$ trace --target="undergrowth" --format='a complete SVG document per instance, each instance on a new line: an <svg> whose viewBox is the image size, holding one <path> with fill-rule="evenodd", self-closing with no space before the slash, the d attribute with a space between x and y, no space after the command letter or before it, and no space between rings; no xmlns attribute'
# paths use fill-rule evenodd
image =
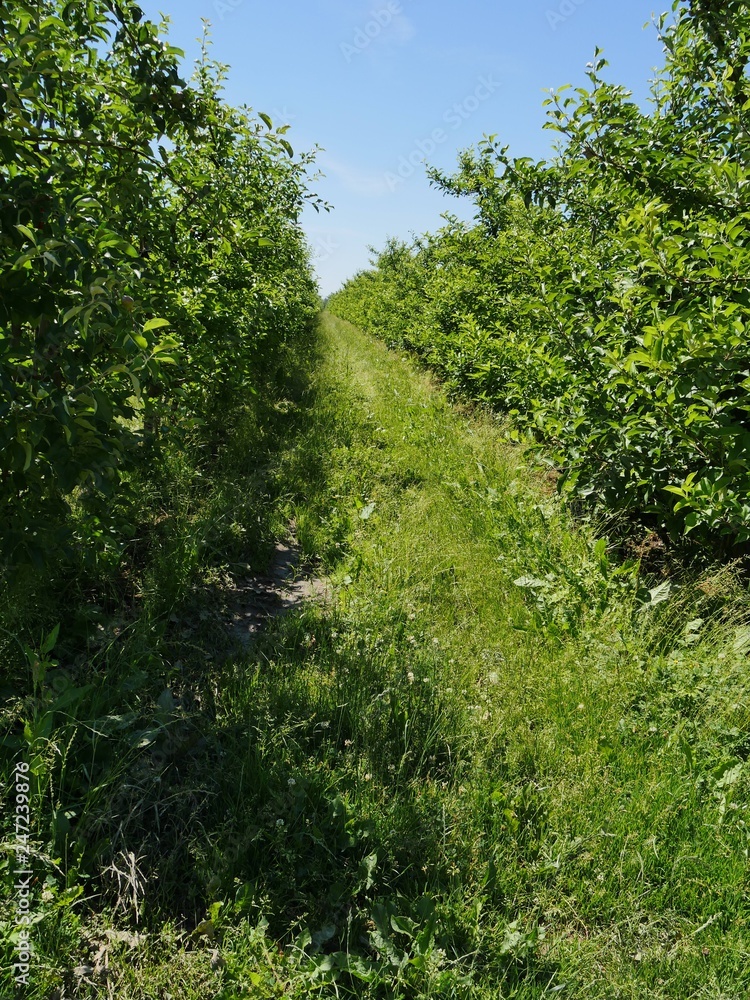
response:
<svg viewBox="0 0 750 1000"><path fill-rule="evenodd" d="M8 776L16 759L29 763L34 840L34 953L28 997L229 998L245 997L484 998L740 997L748 991L747 803L750 733L748 600L744 583L731 567L696 576L649 577L637 560L620 561L595 523L574 523L538 465L506 441L490 416L459 414L413 365L340 321L324 315L318 354L306 362L309 379L278 385L270 403L252 402L223 454L197 478L186 461L135 487L143 501L138 560L120 577L87 588L68 580L55 592L14 581L3 607L3 654L22 696L4 690L3 749ZM261 569L292 523L310 566L331 578L334 599L273 620L247 650L231 646L223 617L234 574ZM4 807L2 969L12 958L13 859L9 796Z"/></svg>

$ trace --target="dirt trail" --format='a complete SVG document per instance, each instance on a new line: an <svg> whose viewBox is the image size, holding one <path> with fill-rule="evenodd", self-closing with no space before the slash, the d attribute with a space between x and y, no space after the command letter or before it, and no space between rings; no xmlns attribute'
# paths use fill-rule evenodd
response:
<svg viewBox="0 0 750 1000"><path fill-rule="evenodd" d="M242 646L248 646L269 619L298 609L307 601L328 601L331 595L330 583L305 571L301 559L300 549L295 539L292 526L288 542L277 542L272 561L266 574L249 576L235 580L236 591L228 609L230 631Z"/></svg>

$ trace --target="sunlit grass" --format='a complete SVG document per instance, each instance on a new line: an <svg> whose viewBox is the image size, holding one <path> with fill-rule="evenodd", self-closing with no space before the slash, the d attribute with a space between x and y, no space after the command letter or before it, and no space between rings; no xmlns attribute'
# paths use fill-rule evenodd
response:
<svg viewBox="0 0 750 1000"><path fill-rule="evenodd" d="M282 393L283 404L251 418L224 461L232 480L179 518L187 547L167 547L151 567L145 600L156 635L134 623L128 664L102 653L113 673L69 712L98 733L64 750L74 731L60 713L44 741L52 801L94 761L96 780L81 799L81 828L66 860L69 886L92 884L99 900L67 899L63 880L51 881L34 998L45 998L65 980L72 995L233 997L489 998L740 997L747 991L747 758L750 734L746 592L730 571L682 585L661 604L657 585L610 561L592 526L572 524L539 468L508 442L491 416L456 412L424 374L347 324L325 316L320 354L308 381ZM245 656L217 650L217 621L204 613L225 552L262 563L269 539L282 536L292 520L308 561L334 580L335 600L274 621ZM196 548L197 526L219 522L245 483L252 498L238 519L248 534L244 549L222 529L208 534L211 552ZM102 874L103 858L122 867L132 852L143 881ZM96 968L103 943L109 971ZM171 601L158 613L162 583Z"/></svg>

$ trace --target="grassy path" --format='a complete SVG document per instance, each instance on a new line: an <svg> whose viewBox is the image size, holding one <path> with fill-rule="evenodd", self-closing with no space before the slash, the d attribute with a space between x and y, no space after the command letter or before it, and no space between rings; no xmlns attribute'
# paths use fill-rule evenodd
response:
<svg viewBox="0 0 750 1000"><path fill-rule="evenodd" d="M97 788L95 808L79 822L91 842L111 828L121 859L133 858L140 877L116 876L120 898L91 924L64 907L44 924L46 954L88 971L68 974L66 996L206 1000L330 997L419 1000L569 997L575 1000L741 998L750 992L747 801L750 745L747 597L728 570L674 590L643 588L632 569L618 569L592 531L569 523L545 474L508 443L492 418L459 412L413 363L327 314L323 317L319 358L308 382L252 426L259 457L245 529L256 547L282 537L292 519L305 556L332 580L336 599L274 620L245 655L226 660L198 654L194 671L186 654L181 690L126 717L122 705L110 705L97 737L117 765ZM47 1000L57 980L51 958L49 976L30 997Z"/></svg>
<svg viewBox="0 0 750 1000"><path fill-rule="evenodd" d="M604 544L567 523L542 472L523 463L491 419L459 414L413 365L343 322L326 315L324 360L307 431L277 469L281 481L300 489L288 502L306 548L332 563L340 594L337 609L298 621L294 667L289 666L290 634L276 636L272 657L282 674L257 682L296 735L289 768L325 776L326 795L333 796L350 837L343 855L324 835L327 856L297 908L321 954L287 975L303 997L316 981L315 968L358 996L585 997L740 997L750 984L746 955L747 887L746 775L742 748L748 733L746 658L732 576L717 576L651 609L635 602L636 580L609 564Z"/></svg>

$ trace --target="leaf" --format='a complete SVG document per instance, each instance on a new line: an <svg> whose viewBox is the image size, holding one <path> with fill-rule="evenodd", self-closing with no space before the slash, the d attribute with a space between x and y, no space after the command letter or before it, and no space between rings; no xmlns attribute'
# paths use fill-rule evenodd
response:
<svg viewBox="0 0 750 1000"><path fill-rule="evenodd" d="M539 588L546 587L546 581L530 576L524 576L514 580L514 585L520 588L534 589Z"/></svg>
<svg viewBox="0 0 750 1000"><path fill-rule="evenodd" d="M741 655L746 655L750 653L750 628L740 628L736 630L733 645L733 651Z"/></svg>
<svg viewBox="0 0 750 1000"><path fill-rule="evenodd" d="M46 637L43 642L41 648L41 654L46 657L54 648L57 642L60 630L60 623L58 623Z"/></svg>
<svg viewBox="0 0 750 1000"><path fill-rule="evenodd" d="M364 521L368 521L376 509L376 505L373 501L362 508L359 512L359 518Z"/></svg>
<svg viewBox="0 0 750 1000"><path fill-rule="evenodd" d="M28 471L31 465L33 457L33 453L31 445L29 442L24 440L19 442L23 448L25 453L25 462L22 470L24 473Z"/></svg>
<svg viewBox="0 0 750 1000"><path fill-rule="evenodd" d="M167 351L175 350L179 348L178 342L170 338L166 338L154 346L153 350L153 354L156 355L162 352Z"/></svg>
<svg viewBox="0 0 750 1000"><path fill-rule="evenodd" d="M319 949L335 938L337 931L337 926L333 923L328 923L323 926L312 935L308 944L312 944L314 948Z"/></svg>
<svg viewBox="0 0 750 1000"><path fill-rule="evenodd" d="M80 705L88 694L94 689L92 685L86 685L82 687L70 687L61 694L53 703L50 707L50 712L58 712L69 709L73 705Z"/></svg>
<svg viewBox="0 0 750 1000"><path fill-rule="evenodd" d="M80 305L69 308L64 314L61 321L63 325L67 324L69 320L80 314L82 312L87 308L85 305Z"/></svg>
<svg viewBox="0 0 750 1000"><path fill-rule="evenodd" d="M113 410L110 402L105 393L98 389L93 389L92 392L96 407L96 415L106 423L110 423L113 419Z"/></svg>
<svg viewBox="0 0 750 1000"><path fill-rule="evenodd" d="M204 920L199 923L193 931L191 935L193 937L204 937L211 941L215 940L215 928L212 920Z"/></svg>
<svg viewBox="0 0 750 1000"><path fill-rule="evenodd" d="M171 326L170 321L162 318L156 318L147 322L143 327L143 331L144 333Z"/></svg>
<svg viewBox="0 0 750 1000"><path fill-rule="evenodd" d="M374 982L379 976L379 970L374 963L360 956L348 953L338 952L336 958L336 963L339 968L353 977L363 982L370 983Z"/></svg>
<svg viewBox="0 0 750 1000"><path fill-rule="evenodd" d="M261 119L267 126L269 130L273 128L273 122L271 118L266 114L262 112L259 112L259 116Z"/></svg>
<svg viewBox="0 0 750 1000"><path fill-rule="evenodd" d="M712 771L711 775L718 789L730 787L736 783L744 768L744 762L734 759L722 762L722 763Z"/></svg>
<svg viewBox="0 0 750 1000"><path fill-rule="evenodd" d="M374 881L374 874L377 868L378 861L378 857L377 853L372 853L363 859L359 866L359 873L364 882L364 887L366 891L372 888Z"/></svg>
<svg viewBox="0 0 750 1000"><path fill-rule="evenodd" d="M5 163L13 163L18 157L18 151L16 145L11 139L4 136L0 136L0 160Z"/></svg>
<svg viewBox="0 0 750 1000"><path fill-rule="evenodd" d="M35 234L30 228L25 225L17 224L15 228L23 235L27 237L35 247L37 242Z"/></svg>
<svg viewBox="0 0 750 1000"><path fill-rule="evenodd" d="M391 917L391 926L394 931L405 935L410 938L414 936L414 932L418 929L418 925L408 917L395 915Z"/></svg>
<svg viewBox="0 0 750 1000"><path fill-rule="evenodd" d="M652 607L656 606L669 600L676 588L670 580L653 588L649 591L650 599L647 606Z"/></svg>
<svg viewBox="0 0 750 1000"><path fill-rule="evenodd" d="M177 704L170 689L165 689L160 695L156 702L162 712L170 713L173 712Z"/></svg>

